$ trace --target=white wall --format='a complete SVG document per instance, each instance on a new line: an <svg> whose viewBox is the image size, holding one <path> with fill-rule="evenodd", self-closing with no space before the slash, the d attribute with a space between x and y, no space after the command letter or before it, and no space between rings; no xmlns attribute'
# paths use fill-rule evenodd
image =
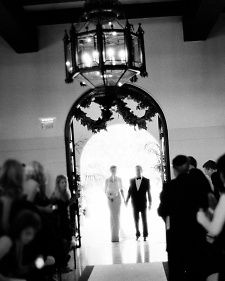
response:
<svg viewBox="0 0 225 281"><path fill-rule="evenodd" d="M184 42L183 37L181 19L176 17L170 18L141 19L145 33L145 42L148 74L148 78L140 78L136 85L143 88L152 95L162 108L167 119L170 139L170 153L172 157L179 153L185 153L195 156L200 164L209 159L215 159L225 151L225 67L224 63L225 51L225 17L221 17L207 41L191 42ZM36 159L42 162L50 173L53 182L55 175L60 172L65 173L66 169L65 164L64 129L66 117L73 103L88 88L81 88L76 80L73 84L64 84L64 60L62 39L64 31L70 25L58 25L39 27L40 51L36 53L24 54L16 54L0 37L0 164L9 157L14 157L24 162ZM57 117L54 128L49 130L42 130L38 118L49 116ZM139 21L132 21L136 27Z"/></svg>

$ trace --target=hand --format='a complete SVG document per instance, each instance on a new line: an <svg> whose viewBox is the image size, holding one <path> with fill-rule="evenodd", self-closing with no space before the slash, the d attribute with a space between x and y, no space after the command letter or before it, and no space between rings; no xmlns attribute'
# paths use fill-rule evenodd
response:
<svg viewBox="0 0 225 281"><path fill-rule="evenodd" d="M204 222L206 217L204 212L201 210L199 210L197 214L197 219L198 223L203 224L203 222Z"/></svg>
<svg viewBox="0 0 225 281"><path fill-rule="evenodd" d="M151 204L149 204L148 208L150 211L151 207Z"/></svg>
<svg viewBox="0 0 225 281"><path fill-rule="evenodd" d="M215 239L215 238L207 234L206 237L206 241L209 243L213 243Z"/></svg>

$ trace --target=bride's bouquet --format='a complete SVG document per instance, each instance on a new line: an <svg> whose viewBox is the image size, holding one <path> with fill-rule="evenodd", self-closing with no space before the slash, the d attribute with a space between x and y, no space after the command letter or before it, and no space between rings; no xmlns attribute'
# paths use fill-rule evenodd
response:
<svg viewBox="0 0 225 281"><path fill-rule="evenodd" d="M114 195L114 194L110 192L108 194L109 201L110 199L113 203Z"/></svg>

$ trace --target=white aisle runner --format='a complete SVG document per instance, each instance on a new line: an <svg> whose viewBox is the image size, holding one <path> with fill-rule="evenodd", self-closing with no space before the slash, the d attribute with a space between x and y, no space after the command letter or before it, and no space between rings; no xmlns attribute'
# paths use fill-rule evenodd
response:
<svg viewBox="0 0 225 281"><path fill-rule="evenodd" d="M167 280L162 262L157 262L153 263L148 263L126 264L122 264L104 265L100 265L94 266L93 270L90 277L89 277L88 281L167 281Z"/></svg>

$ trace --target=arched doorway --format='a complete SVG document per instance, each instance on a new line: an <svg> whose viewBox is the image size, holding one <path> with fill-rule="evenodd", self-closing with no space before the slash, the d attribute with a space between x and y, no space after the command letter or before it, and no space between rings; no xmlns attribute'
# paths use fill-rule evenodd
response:
<svg viewBox="0 0 225 281"><path fill-rule="evenodd" d="M141 89L137 87L130 84L125 84L121 87L114 87L113 90L118 94L122 93L129 96L131 92L135 98L141 96L144 101L146 105L154 107L157 113L156 115L158 130L158 137L160 148L160 155L161 159L160 163L161 173L162 182L167 182L170 178L169 150L168 139L168 134L166 120L164 115L159 105L148 93ZM104 94L105 89L101 87L94 89L89 90L83 94L80 98L76 100L71 109L67 117L65 128L65 143L66 151L67 171L69 186L73 194L77 192L78 188L78 183L80 179L77 172L77 168L76 141L76 132L74 129L74 123L76 123L74 116L74 110L81 104L84 99L88 97L92 98L100 94ZM71 210L72 216L78 214L76 222L76 235L79 241L78 246L82 245L81 244L80 226L78 204L75 210Z"/></svg>

